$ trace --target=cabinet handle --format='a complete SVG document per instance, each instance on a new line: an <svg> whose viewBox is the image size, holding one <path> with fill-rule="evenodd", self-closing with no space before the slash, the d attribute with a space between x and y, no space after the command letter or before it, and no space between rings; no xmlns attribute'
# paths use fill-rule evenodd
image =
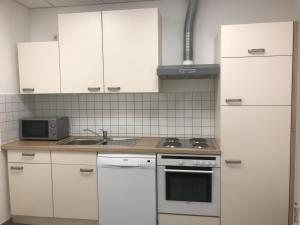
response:
<svg viewBox="0 0 300 225"><path fill-rule="evenodd" d="M83 173L91 173L95 170L93 169L88 169L80 168L80 172Z"/></svg>
<svg viewBox="0 0 300 225"><path fill-rule="evenodd" d="M121 89L121 87L108 87L108 91L120 91Z"/></svg>
<svg viewBox="0 0 300 225"><path fill-rule="evenodd" d="M88 87L88 90L91 92L96 92L100 91L100 87Z"/></svg>
<svg viewBox="0 0 300 225"><path fill-rule="evenodd" d="M248 49L248 53L254 55L265 54L266 50L263 48L258 48L256 49Z"/></svg>
<svg viewBox="0 0 300 225"><path fill-rule="evenodd" d="M34 92L35 89L33 88L23 88L23 90L22 88L23 92Z"/></svg>
<svg viewBox="0 0 300 225"><path fill-rule="evenodd" d="M225 160L225 163L228 164L240 164L243 162L240 160Z"/></svg>
<svg viewBox="0 0 300 225"><path fill-rule="evenodd" d="M10 169L12 170L16 170L20 171L24 169L24 167L22 166L11 166Z"/></svg>
<svg viewBox="0 0 300 225"><path fill-rule="evenodd" d="M22 153L22 156L29 157L34 157L35 155L35 153Z"/></svg>
<svg viewBox="0 0 300 225"><path fill-rule="evenodd" d="M225 99L226 103L241 103L242 101L242 99L241 98L237 98L235 99Z"/></svg>

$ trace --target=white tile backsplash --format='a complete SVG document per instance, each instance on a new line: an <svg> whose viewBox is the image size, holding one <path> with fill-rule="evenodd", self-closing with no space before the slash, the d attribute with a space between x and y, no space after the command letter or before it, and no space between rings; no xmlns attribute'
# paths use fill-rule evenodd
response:
<svg viewBox="0 0 300 225"><path fill-rule="evenodd" d="M35 116L66 116L70 117L72 135L88 135L82 129L89 128L99 131L100 127L108 130L110 135L119 136L158 136L197 137L201 136L206 137L214 137L215 103L215 99L214 90L209 92L165 93L111 94L70 94L48 95L35 95Z"/></svg>
<svg viewBox="0 0 300 225"><path fill-rule="evenodd" d="M35 97L28 95L21 95L16 94L12 95L0 95L0 121L1 139L1 143L4 144L11 141L17 140L19 137L19 119L21 118L34 116L35 112Z"/></svg>

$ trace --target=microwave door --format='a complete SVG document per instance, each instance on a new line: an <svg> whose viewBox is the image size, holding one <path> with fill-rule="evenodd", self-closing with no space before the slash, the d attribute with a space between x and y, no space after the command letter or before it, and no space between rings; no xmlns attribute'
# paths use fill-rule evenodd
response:
<svg viewBox="0 0 300 225"><path fill-rule="evenodd" d="M41 139L50 137L49 136L49 134L48 121L44 120L24 120L26 121L22 121L22 138L29 138L27 139L34 138L41 138Z"/></svg>

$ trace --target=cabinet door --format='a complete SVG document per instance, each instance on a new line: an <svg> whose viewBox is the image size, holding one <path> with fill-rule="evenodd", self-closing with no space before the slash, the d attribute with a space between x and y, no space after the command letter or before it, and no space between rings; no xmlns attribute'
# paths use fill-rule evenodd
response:
<svg viewBox="0 0 300 225"><path fill-rule="evenodd" d="M52 93L60 93L60 80L59 57L58 42L35 42L31 43L18 43L18 60L19 68L20 90L21 94L29 94Z"/></svg>
<svg viewBox="0 0 300 225"><path fill-rule="evenodd" d="M103 39L104 61L105 88L106 92L158 92L158 78L156 72L157 67L159 64L159 20L158 9L150 8L148 9L137 9L125 10L103 11Z"/></svg>
<svg viewBox="0 0 300 225"><path fill-rule="evenodd" d="M32 216L43 217L53 217L52 191L51 172L51 164L34 164L12 163L8 163L9 179L10 202L12 215Z"/></svg>
<svg viewBox="0 0 300 225"><path fill-rule="evenodd" d="M234 57L255 56L260 55L258 56L290 55L291 57L293 50L293 22L277 22L273 23L260 23L252 24L232 25L228 25L222 26L221 31L221 57Z"/></svg>
<svg viewBox="0 0 300 225"><path fill-rule="evenodd" d="M277 56L275 57L259 57L237 58L223 58L221 63L222 73L220 77L221 81L221 104L224 105L232 104L253 105L291 105L292 79L292 56ZM241 100L241 102L236 102L237 98Z"/></svg>
<svg viewBox="0 0 300 225"><path fill-rule="evenodd" d="M97 183L97 174L95 166L79 165L64 165L52 164L53 182L53 188L54 210L54 217L61 218L83 219L92 220L98 220L98 206Z"/></svg>
<svg viewBox="0 0 300 225"><path fill-rule="evenodd" d="M63 93L76 93L103 92L103 73L102 42L101 19L101 12L88 12L90 13L85 13L63 14L58 16L59 36L61 70L61 84Z"/></svg>
<svg viewBox="0 0 300 225"><path fill-rule="evenodd" d="M221 139L222 159L221 208L221 217L222 225L288 225L288 220L289 194L290 160L290 137L291 107L287 106L245 106L239 107L221 106Z"/></svg>

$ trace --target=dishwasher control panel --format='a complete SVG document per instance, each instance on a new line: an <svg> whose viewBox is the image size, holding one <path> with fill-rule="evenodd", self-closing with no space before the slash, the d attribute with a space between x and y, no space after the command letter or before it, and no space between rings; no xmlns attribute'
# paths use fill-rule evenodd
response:
<svg viewBox="0 0 300 225"><path fill-rule="evenodd" d="M152 168L156 166L156 155L147 155L127 154L98 154L97 161L98 167L143 167Z"/></svg>

